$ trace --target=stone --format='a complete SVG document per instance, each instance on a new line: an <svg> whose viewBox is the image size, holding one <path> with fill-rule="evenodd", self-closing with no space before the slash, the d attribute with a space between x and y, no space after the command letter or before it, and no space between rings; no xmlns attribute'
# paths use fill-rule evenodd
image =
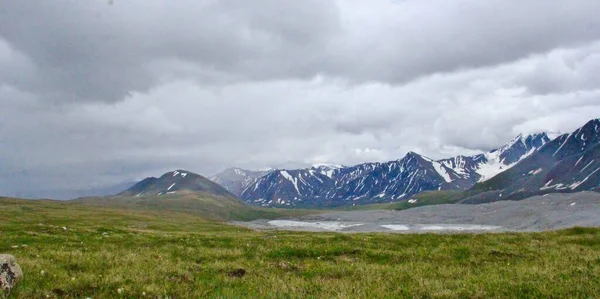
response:
<svg viewBox="0 0 600 299"><path fill-rule="evenodd" d="M16 260L13 255L0 254L0 290L4 291L11 290L23 277L23 273L20 267L16 262Z"/></svg>

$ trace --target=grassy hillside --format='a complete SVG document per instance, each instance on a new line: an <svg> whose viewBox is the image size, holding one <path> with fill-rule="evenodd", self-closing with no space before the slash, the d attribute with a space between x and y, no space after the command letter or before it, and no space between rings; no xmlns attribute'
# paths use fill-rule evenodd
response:
<svg viewBox="0 0 600 299"><path fill-rule="evenodd" d="M9 296L13 298L59 298L138 298L144 295L149 298L191 298L210 297L233 298L296 298L303 297L336 298L360 297L453 298L527 297L600 298L600 229L574 229L557 232L526 234L445 235L423 234L416 235L308 233L275 231L258 232L207 220L189 213L161 210L119 209L59 202L0 199L0 252L15 255L25 274L25 279Z"/></svg>
<svg viewBox="0 0 600 299"><path fill-rule="evenodd" d="M293 216L306 214L311 212L306 210L292 210L261 208L248 205L237 199L231 197L217 196L211 194L181 191L177 193L169 195L136 197L128 196L120 196L100 198L88 198L72 201L72 203L98 207L103 207L133 210L160 211L180 212L202 217L206 219L221 220L235 220L272 219L287 216Z"/></svg>

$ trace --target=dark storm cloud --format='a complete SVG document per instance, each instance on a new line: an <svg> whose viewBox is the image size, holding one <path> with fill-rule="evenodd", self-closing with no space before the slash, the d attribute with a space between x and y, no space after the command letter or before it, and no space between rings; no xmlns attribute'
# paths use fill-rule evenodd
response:
<svg viewBox="0 0 600 299"><path fill-rule="evenodd" d="M79 0L31 1L4 0L0 6L0 194L38 196L56 191L106 186L182 167L208 175L230 166L253 168L287 167L326 162L349 165L369 161L400 159L409 150L437 158L492 149L520 133L571 130L600 114L600 20L596 15L600 8L599 1L511 1L439 0L239 1Z"/></svg>
<svg viewBox="0 0 600 299"><path fill-rule="evenodd" d="M17 51L27 57L35 68L30 68L29 78L15 82L24 89L36 91L59 100L76 100L119 101L132 91L144 91L161 82L183 76L192 76L202 82L224 82L253 80L309 78L318 74L330 75L354 81L402 83L428 74L503 63L558 47L572 46L600 38L600 20L595 16L600 7L599 1L576 1L566 5L561 1L488 1L484 3L472 0L444 1L329 1L176 1L140 0L108 2L98 0L84 1L66 0L50 1L34 0L30 1L8 0L3 2L0 20L0 35Z"/></svg>
<svg viewBox="0 0 600 299"><path fill-rule="evenodd" d="M150 0L118 1L110 5L104 1L76 1L70 0L48 1L8 1L3 2L0 20L0 35L17 51L28 57L36 68L34 78L20 83L20 87L46 94L53 94L56 99L111 101L122 100L130 91L144 91L158 83L169 72L185 72L177 62L192 70L201 69L208 80L253 80L287 75L302 76L313 75L303 65L314 65L313 56L321 50L329 37L337 28L336 6L330 1L276 1L270 0L229 2L225 1L162 1Z"/></svg>

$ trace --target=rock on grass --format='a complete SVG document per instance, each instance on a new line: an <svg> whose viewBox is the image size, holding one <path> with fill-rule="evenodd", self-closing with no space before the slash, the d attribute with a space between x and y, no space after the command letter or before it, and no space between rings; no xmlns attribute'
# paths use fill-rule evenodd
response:
<svg viewBox="0 0 600 299"><path fill-rule="evenodd" d="M12 289L23 277L23 273L20 267L16 262L16 260L13 255L0 254L0 290L7 291Z"/></svg>

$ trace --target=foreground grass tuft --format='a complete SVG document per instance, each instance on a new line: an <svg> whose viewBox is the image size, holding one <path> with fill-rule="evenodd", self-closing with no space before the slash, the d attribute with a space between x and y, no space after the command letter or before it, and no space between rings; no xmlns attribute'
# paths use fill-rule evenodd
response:
<svg viewBox="0 0 600 299"><path fill-rule="evenodd" d="M25 272L25 279L9 294L10 298L87 298L165 298L191 298L210 297L233 298L291 298L312 297L325 298L374 297L439 298L488 298L501 297L524 298L531 297L600 298L600 229L578 228L555 232L523 234L512 233L468 235L419 234L415 235L308 233L279 231L257 232L183 213L152 211L119 210L48 202L28 202L0 200L0 252L14 255Z"/></svg>

